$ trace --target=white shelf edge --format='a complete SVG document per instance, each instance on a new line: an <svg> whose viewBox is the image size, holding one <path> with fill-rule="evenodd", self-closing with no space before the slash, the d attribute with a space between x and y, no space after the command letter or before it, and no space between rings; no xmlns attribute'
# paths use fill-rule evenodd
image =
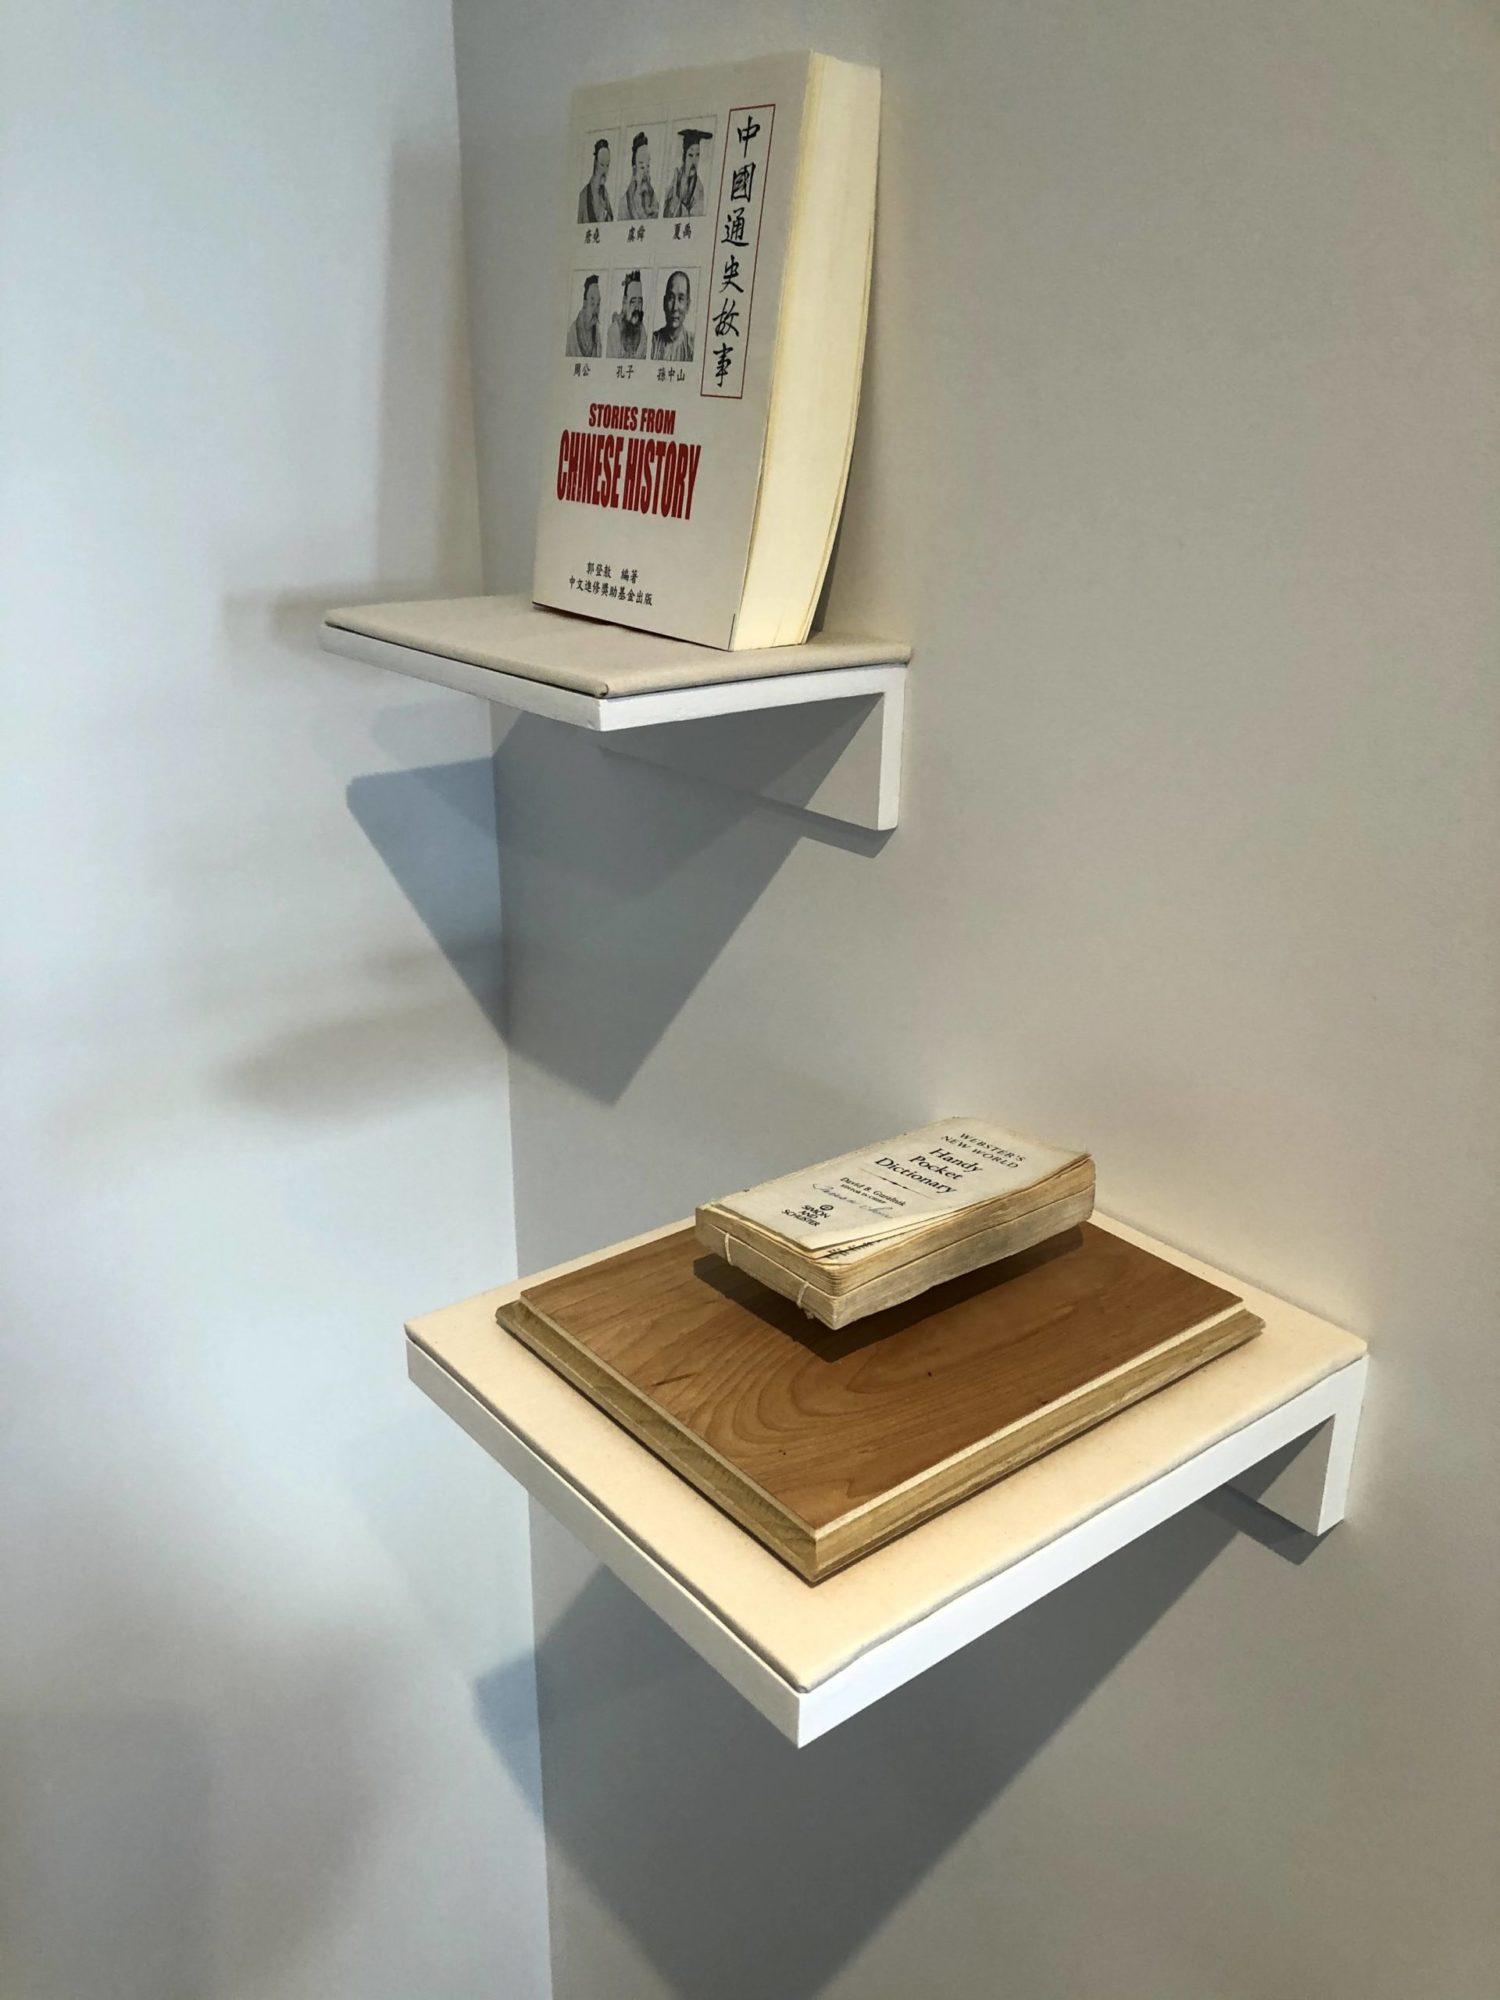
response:
<svg viewBox="0 0 1500 2000"><path fill-rule="evenodd" d="M632 694L596 696L324 623L320 640L325 651L482 698L497 705L616 738L608 747L871 830L888 831L898 824L907 667L901 662L834 667L709 682ZM663 736L631 740L629 732L671 730L675 727L817 704L859 701L867 704L833 770L802 779L802 793L776 780L738 780L731 736L722 731L700 730L676 747Z"/></svg>
<svg viewBox="0 0 1500 2000"><path fill-rule="evenodd" d="M473 1393L449 1369L408 1336L408 1378L509 1473L543 1507L782 1733L797 1742L799 1693L706 1604Z"/></svg>
<svg viewBox="0 0 1500 2000"><path fill-rule="evenodd" d="M1363 1356L1076 1525L1001 1572L896 1634L799 1698L797 1743L806 1744L1221 1487L1230 1486L1286 1446L1299 1439L1330 1471L1317 1508L1324 1532L1342 1519L1350 1463L1369 1363ZM1339 1433L1341 1449L1329 1456L1321 1452L1322 1441L1332 1432Z"/></svg>
<svg viewBox="0 0 1500 2000"><path fill-rule="evenodd" d="M1302 1451L1265 1489L1245 1483L1261 1502L1312 1532L1323 1533L1341 1519L1369 1363L1361 1356L1082 1520L1012 1564L885 1639L808 1690L794 1686L627 1532L548 1462L419 1343L407 1337L410 1378L789 1740L804 1746L1215 1490L1239 1484L1269 1457L1302 1440Z"/></svg>

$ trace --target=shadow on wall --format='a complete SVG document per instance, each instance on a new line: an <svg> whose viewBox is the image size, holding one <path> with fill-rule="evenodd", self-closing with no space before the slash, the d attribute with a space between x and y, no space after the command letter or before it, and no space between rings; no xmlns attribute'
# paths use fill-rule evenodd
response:
<svg viewBox="0 0 1500 2000"><path fill-rule="evenodd" d="M191 1709L164 1703L9 1714L0 1725L0 1766L5 1772L4 1832L0 1832L0 1882L8 1886L0 1905L0 1976L15 1993L111 1994L118 2000L196 2000L214 1987L212 1856L216 1803L209 1747Z"/></svg>
<svg viewBox="0 0 1500 2000"><path fill-rule="evenodd" d="M351 451L369 460L368 508L336 537L345 549L367 548L368 564L323 585L307 582L305 548L299 542L272 544L284 579L303 578L295 589L232 591L222 603L223 657L234 678L286 696L264 748L270 770L287 736L318 777L321 735L337 745L330 762L343 762L371 715L370 691L383 698L368 725L380 748L405 768L355 780L346 793L351 810L462 981L464 993L428 949L365 945L359 912L329 911L327 979L312 978L280 1008L281 1022L225 1064L227 1089L263 1112L300 1122L362 1114L422 1101L472 1076L476 1053L469 996L497 1032L500 1018L498 895L490 763L444 764L442 758L484 740L480 717L462 714L463 704L389 701L409 683L320 651L320 619L334 605L472 591L480 573L472 405L463 296L459 188L451 147L405 144L390 159L381 299L374 247L352 303L347 275L335 259L322 273L323 307L347 332L346 378L331 403L326 379L310 375L305 389L306 480L316 491L323 449L341 466ZM348 716L327 705L342 686L351 696Z"/></svg>
<svg viewBox="0 0 1500 2000"><path fill-rule="evenodd" d="M607 1571L596 1568L538 1645L537 1666L559 2000L570 2000L568 1927L587 1921L586 1898L598 1899L682 2000L809 2000L870 1939L896 1906L1009 1786L1156 1622L1235 1537L1232 1525L1200 1507L1190 1510L807 1747L795 1749ZM540 1598L586 1559L534 1507L533 1539ZM478 1684L477 1702L502 1756L509 1740L507 1670ZM607 1951L603 1929L588 1951Z"/></svg>
<svg viewBox="0 0 1500 2000"><path fill-rule="evenodd" d="M423 1100L466 1076L472 1079L476 1050L471 1000L496 1036L501 1032L502 968L491 762L481 759L359 776L346 787L348 808L439 948L439 959L425 942L364 949L356 980L331 980L320 1015L317 989L305 990L282 1029L232 1061L227 1076L236 1095L278 1115L312 1120ZM361 997L358 1012L348 1006L350 990ZM330 926L338 937L340 917L330 915ZM348 939L337 948L347 959Z"/></svg>
<svg viewBox="0 0 1500 2000"><path fill-rule="evenodd" d="M395 147L389 168L384 297L379 350L367 359L353 339L342 401L357 437L367 436L369 407L378 396L379 433L371 471L371 561L359 575L312 588L232 591L224 600L225 658L236 672L251 660L257 681L269 676L302 683L308 654L318 656L323 673L367 680L373 670L320 653L319 628L324 613L334 606L461 593L477 588L480 569L472 398L463 287L462 234L459 188L451 150L407 144ZM316 377L309 382L313 436L327 432L329 406L327 381ZM304 568L301 548L284 549L283 581ZM339 293L345 282L335 260L324 274L329 291ZM349 314L342 295L327 301L330 314ZM317 481L316 461L307 468L309 481Z"/></svg>
<svg viewBox="0 0 1500 2000"><path fill-rule="evenodd" d="M887 836L859 831L796 807L772 804L719 785L649 768L606 749L583 731L524 716L510 729L496 756L497 802L508 960L517 970L504 1022L511 1050L603 1104L616 1101L800 840L808 837L861 855L877 853ZM831 758L841 746L839 718L812 719ZM794 752L807 757L807 739Z"/></svg>
<svg viewBox="0 0 1500 2000"><path fill-rule="evenodd" d="M496 757L363 776L348 786L348 807L451 966L512 1050L603 1103L616 1100L799 841L809 837L858 853L876 853L888 837L635 762L575 728L521 716L509 727ZM496 832L505 882L504 959L525 966L520 993L546 996L539 1006L502 998L500 934L483 916L495 908ZM821 721L830 760L843 745L845 721ZM506 855L524 856L526 867L505 873ZM670 936L670 954L652 941Z"/></svg>
<svg viewBox="0 0 1500 2000"><path fill-rule="evenodd" d="M449 963L497 1033L502 1029L501 940L497 925L499 892L495 837L494 774L491 759L484 758L358 777L347 787L348 808Z"/></svg>
<svg viewBox="0 0 1500 2000"><path fill-rule="evenodd" d="M82 1507L68 1537L88 1558L69 1576L64 1608L48 1607L68 1634L72 1660L115 1660L122 1679L162 1683L161 1692L77 1693L69 1666L60 1667L55 1702L12 1705L0 1719L0 1766L5 1810L0 1825L0 1988L7 1994L105 1995L114 2000L201 2000L231 1977L269 1991L292 1977L369 1870L370 1841L388 1807L367 1740L401 1718L400 1650L384 1633L319 1631L314 1618L269 1632L262 1619L232 1607L233 1593L207 1586L193 1560L221 1561L223 1551L171 1546L164 1519L111 1504Z"/></svg>
<svg viewBox="0 0 1500 2000"><path fill-rule="evenodd" d="M473 403L465 294L461 191L451 151L407 143L394 148L389 175L387 276L382 363L376 569L383 580L399 576L415 551L423 554L426 583L412 595L435 595L431 579L443 575L477 582L481 569ZM442 298L443 348L435 367L413 366L412 342L427 340L435 298Z"/></svg>
<svg viewBox="0 0 1500 2000"><path fill-rule="evenodd" d="M349 811L487 1021L515 1052L603 1104L618 1098L800 840L810 839L855 855L877 855L890 835L849 826L818 813L654 766L582 730L523 715L504 725L495 757L423 764L359 776L345 790ZM418 954L394 955L368 973L390 992L389 1005L367 1019L315 1021L235 1067L240 1093L266 1106L310 1117L342 1103L419 1095L445 1060L441 1018L452 996L423 975ZM748 739L740 775L748 788L793 768L810 788L844 748L863 717L811 709L768 716L776 733ZM363 680L382 671L318 652L317 623L336 591L275 600L244 598L227 606L228 622L274 632L278 650L315 654L319 668ZM451 698L381 710L371 726L376 742L406 761L453 739ZM431 1014L434 1031L423 1076L391 1059L395 1039L407 1040L416 1016ZM505 888L504 955L526 962L520 1004L504 1000L499 905Z"/></svg>

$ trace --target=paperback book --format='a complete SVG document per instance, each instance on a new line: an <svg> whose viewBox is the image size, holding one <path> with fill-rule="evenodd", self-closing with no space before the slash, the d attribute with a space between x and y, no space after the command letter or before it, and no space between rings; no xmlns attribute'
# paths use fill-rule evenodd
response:
<svg viewBox="0 0 1500 2000"><path fill-rule="evenodd" d="M1037 1142L978 1118L955 1117L748 1189L698 1208L695 1220L699 1242L831 1327L841 1326L1074 1227L1093 1212L1095 1164L1086 1152Z"/></svg>
<svg viewBox="0 0 1500 2000"><path fill-rule="evenodd" d="M548 463L540 507L533 594L538 603L732 651L800 643L810 630L843 500L859 392L872 252L880 84L878 71L809 53L659 74L575 93L568 130L565 183L558 193L561 246L549 333L554 367Z"/></svg>

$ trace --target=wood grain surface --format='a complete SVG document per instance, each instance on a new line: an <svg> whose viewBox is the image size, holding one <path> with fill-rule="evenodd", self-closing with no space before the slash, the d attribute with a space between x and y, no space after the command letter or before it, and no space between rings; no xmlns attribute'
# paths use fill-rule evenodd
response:
<svg viewBox="0 0 1500 2000"><path fill-rule="evenodd" d="M750 1277L705 1254L689 1228L529 1289L499 1310L501 1322L811 1582L1259 1331L1235 1295L1089 1224L838 1331L825 1329Z"/></svg>

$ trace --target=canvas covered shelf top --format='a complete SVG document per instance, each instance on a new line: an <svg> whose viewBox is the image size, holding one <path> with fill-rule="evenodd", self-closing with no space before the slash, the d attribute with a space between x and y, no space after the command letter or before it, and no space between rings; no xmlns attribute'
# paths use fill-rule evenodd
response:
<svg viewBox="0 0 1500 2000"><path fill-rule="evenodd" d="M900 642L823 632L798 645L734 652L644 633L574 614L541 608L522 595L393 603L332 610L322 620L322 647L328 652L485 699L499 707L600 733L605 748L852 826L884 832L898 824L908 647Z"/></svg>
<svg viewBox="0 0 1500 2000"><path fill-rule="evenodd" d="M1111 1221L1101 1226L1238 1293L1266 1327L1257 1337L816 1585L805 1582L494 1321L497 1307L522 1289L513 1284L413 1321L407 1330L412 1379L792 1740L806 1742L1220 1485L1236 1484L1300 1525L1319 1533L1341 1517L1365 1374L1365 1342L1304 1311Z"/></svg>
<svg viewBox="0 0 1500 2000"><path fill-rule="evenodd" d="M735 652L658 636L578 615L545 609L526 596L512 595L402 602L329 610L323 619L325 647L369 658L346 641L363 639L605 700L856 667L902 665L910 659L910 646L890 640L821 632L799 645Z"/></svg>

